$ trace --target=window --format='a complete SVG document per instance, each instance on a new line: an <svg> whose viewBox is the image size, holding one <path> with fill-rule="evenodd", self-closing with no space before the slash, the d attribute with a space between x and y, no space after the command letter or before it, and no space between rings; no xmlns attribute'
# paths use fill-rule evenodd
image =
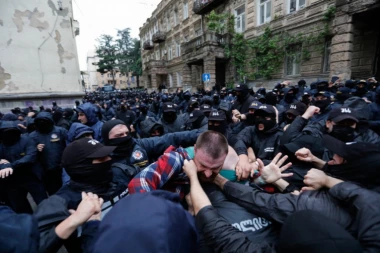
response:
<svg viewBox="0 0 380 253"><path fill-rule="evenodd" d="M171 60L172 58L172 49L170 45L168 48L168 60Z"/></svg>
<svg viewBox="0 0 380 253"><path fill-rule="evenodd" d="M185 36L184 37L184 41L187 42L189 41L189 36L187 35Z"/></svg>
<svg viewBox="0 0 380 253"><path fill-rule="evenodd" d="M161 57L165 57L163 56L166 54L164 49L162 49L161 52Z"/></svg>
<svg viewBox="0 0 380 253"><path fill-rule="evenodd" d="M288 47L286 58L286 75L299 75L300 73L301 52L301 45L295 45L289 48Z"/></svg>
<svg viewBox="0 0 380 253"><path fill-rule="evenodd" d="M172 87L173 87L173 81L172 74L169 74L169 86Z"/></svg>
<svg viewBox="0 0 380 253"><path fill-rule="evenodd" d="M169 14L168 14L166 18L167 26L167 31L170 31L171 27L170 19Z"/></svg>
<svg viewBox="0 0 380 253"><path fill-rule="evenodd" d="M271 0L258 0L258 24L260 25L271 21Z"/></svg>
<svg viewBox="0 0 380 253"><path fill-rule="evenodd" d="M202 35L202 31L200 27L198 28L196 28L195 31L195 36L198 36Z"/></svg>
<svg viewBox="0 0 380 253"><path fill-rule="evenodd" d="M174 18L174 25L175 27L178 23L178 11L176 10L174 10L174 16L173 14Z"/></svg>
<svg viewBox="0 0 380 253"><path fill-rule="evenodd" d="M331 72L330 71L330 63L331 47L331 40L329 40L325 42L324 56L323 63L323 73Z"/></svg>
<svg viewBox="0 0 380 253"><path fill-rule="evenodd" d="M245 31L245 6L242 6L235 10L235 20L236 18L235 28L236 32L237 32L241 33Z"/></svg>
<svg viewBox="0 0 380 253"><path fill-rule="evenodd" d="M177 40L176 43L176 55L177 57L181 56L181 46L179 42Z"/></svg>
<svg viewBox="0 0 380 253"><path fill-rule="evenodd" d="M124 81L120 80L120 84L123 84L123 82Z"/></svg>
<svg viewBox="0 0 380 253"><path fill-rule="evenodd" d="M188 3L186 0L183 4L183 18L184 20L188 18Z"/></svg>
<svg viewBox="0 0 380 253"><path fill-rule="evenodd" d="M306 4L306 0L291 0L287 1L289 2L289 9L288 7L289 13L292 13L304 8Z"/></svg>
<svg viewBox="0 0 380 253"><path fill-rule="evenodd" d="M176 72L178 73L176 73L177 79L177 86L181 86L182 84L182 78L181 73Z"/></svg>
<svg viewBox="0 0 380 253"><path fill-rule="evenodd" d="M158 51L156 51L156 60L160 60L160 52Z"/></svg>

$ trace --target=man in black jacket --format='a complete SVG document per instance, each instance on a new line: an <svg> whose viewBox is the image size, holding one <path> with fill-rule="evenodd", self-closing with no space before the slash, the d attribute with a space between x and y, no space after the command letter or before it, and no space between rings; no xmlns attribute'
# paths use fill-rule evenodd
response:
<svg viewBox="0 0 380 253"><path fill-rule="evenodd" d="M165 134L170 133L180 132L184 124L184 122L181 117L177 117L177 112L176 107L173 103L169 102L163 104L162 111L163 111L162 116L158 123L162 125L164 127L165 133Z"/></svg>
<svg viewBox="0 0 380 253"><path fill-rule="evenodd" d="M281 129L278 126L276 119L276 111L274 107L270 105L262 105L255 113L255 126L251 126L247 127L239 133L234 147L239 157L239 162L237 166L237 174L241 177L246 178L256 169L254 164L249 163L247 149L251 147L254 153L254 156L263 160L272 160L278 152L281 137L283 133Z"/></svg>
<svg viewBox="0 0 380 253"><path fill-rule="evenodd" d="M161 155L170 145L174 145L186 147L193 145L197 138L198 134L198 130L188 131L166 134L162 136L140 139L134 139L131 135L126 125L120 120L112 120L105 123L102 128L102 137L106 146L117 146L111 156L114 162L124 163L123 164L136 166L140 169L144 168Z"/></svg>
<svg viewBox="0 0 380 253"><path fill-rule="evenodd" d="M38 204L47 197L45 188L42 182L42 173L39 169L39 167L33 166L37 158L37 151L35 143L25 135L21 135L21 131L17 127L16 123L11 121L4 121L0 126L0 137L1 141L0 146L0 178L0 182L6 189L3 193L7 194L7 201L13 210L18 213L32 213L32 210L27 199L27 193L30 192L35 202Z"/></svg>
<svg viewBox="0 0 380 253"><path fill-rule="evenodd" d="M232 108L233 111L236 110L240 112L242 114L247 113L251 104L255 99L255 98L250 95L248 86L245 84L238 84L234 90L236 93L237 100L236 101L233 105Z"/></svg>
<svg viewBox="0 0 380 253"><path fill-rule="evenodd" d="M62 185L62 174L61 157L64 150L66 146L67 130L60 127L54 126L54 122L51 113L47 112L40 112L35 119L36 131L32 132L29 136L34 142L37 146L38 153L37 160L42 167L44 175L43 179L47 192L51 195L55 193Z"/></svg>
<svg viewBox="0 0 380 253"><path fill-rule="evenodd" d="M87 138L82 138L68 145L62 156L62 164L70 177L69 183L65 185L53 196L48 199L39 206L36 215L39 225L40 235L41 239L40 244L40 248L42 252L56 252L63 244L69 252L81 252L81 246L84 242L81 237L81 233L74 233L82 222L72 221L71 227L72 227L71 233L62 233L59 223L66 219L70 216L69 210L75 210L80 209L80 205L85 191L91 196L96 195L96 199L103 199L100 204L101 208L101 219L105 216L119 200L128 195L126 188L132 175L128 174L131 170L126 167L124 169L120 167L112 166L110 154L116 147L104 146L95 139ZM62 207L58 210L54 209L58 206ZM84 222L89 218L82 220ZM87 233L82 232L82 235Z"/></svg>

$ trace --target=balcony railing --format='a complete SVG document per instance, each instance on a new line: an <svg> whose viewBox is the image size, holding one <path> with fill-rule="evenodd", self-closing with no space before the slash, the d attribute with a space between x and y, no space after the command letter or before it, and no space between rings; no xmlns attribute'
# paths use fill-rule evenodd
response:
<svg viewBox="0 0 380 253"><path fill-rule="evenodd" d="M155 43L161 43L165 41L166 39L166 33L161 31L157 31L159 32L154 33L152 37L152 41Z"/></svg>
<svg viewBox="0 0 380 253"><path fill-rule="evenodd" d="M193 12L200 15L205 14L216 8L218 6L226 1L227 0L194 0L193 8Z"/></svg>
<svg viewBox="0 0 380 253"><path fill-rule="evenodd" d="M154 45L152 41L148 40L144 42L143 47L144 50L152 50L154 47Z"/></svg>
<svg viewBox="0 0 380 253"><path fill-rule="evenodd" d="M189 53L207 44L212 44L216 46L223 46L230 43L230 38L229 34L226 34L222 35L210 32L207 32L194 38L189 41L182 44L181 47L184 53Z"/></svg>

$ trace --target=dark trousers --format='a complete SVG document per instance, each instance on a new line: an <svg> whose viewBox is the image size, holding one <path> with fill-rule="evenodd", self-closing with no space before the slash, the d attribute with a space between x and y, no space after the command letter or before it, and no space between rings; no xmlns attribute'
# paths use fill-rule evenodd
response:
<svg viewBox="0 0 380 253"><path fill-rule="evenodd" d="M59 168L57 169L45 171L43 178L43 180L47 193L48 191L49 196L54 195L62 186L62 168Z"/></svg>
<svg viewBox="0 0 380 253"><path fill-rule="evenodd" d="M36 178L33 174L27 175L29 176L24 175L21 177L15 176L14 178L10 177L4 180L6 192L6 203L17 213L33 213L32 209L27 198L28 191L30 193L34 201L37 205L47 198L47 194L44 186L42 182Z"/></svg>

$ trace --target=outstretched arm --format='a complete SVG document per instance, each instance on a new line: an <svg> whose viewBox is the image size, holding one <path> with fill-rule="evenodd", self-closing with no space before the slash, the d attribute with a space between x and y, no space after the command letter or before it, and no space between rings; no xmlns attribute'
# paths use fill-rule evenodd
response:
<svg viewBox="0 0 380 253"><path fill-rule="evenodd" d="M208 245L218 252L269 252L273 249L273 246L265 243L259 244L255 244L249 241L245 234L233 227L220 217L216 209L212 206L210 201L201 186L197 177L197 169L195 163L192 161L185 161L183 168L190 180L191 186L191 199L196 217L196 221L198 226L201 230L206 239Z"/></svg>

